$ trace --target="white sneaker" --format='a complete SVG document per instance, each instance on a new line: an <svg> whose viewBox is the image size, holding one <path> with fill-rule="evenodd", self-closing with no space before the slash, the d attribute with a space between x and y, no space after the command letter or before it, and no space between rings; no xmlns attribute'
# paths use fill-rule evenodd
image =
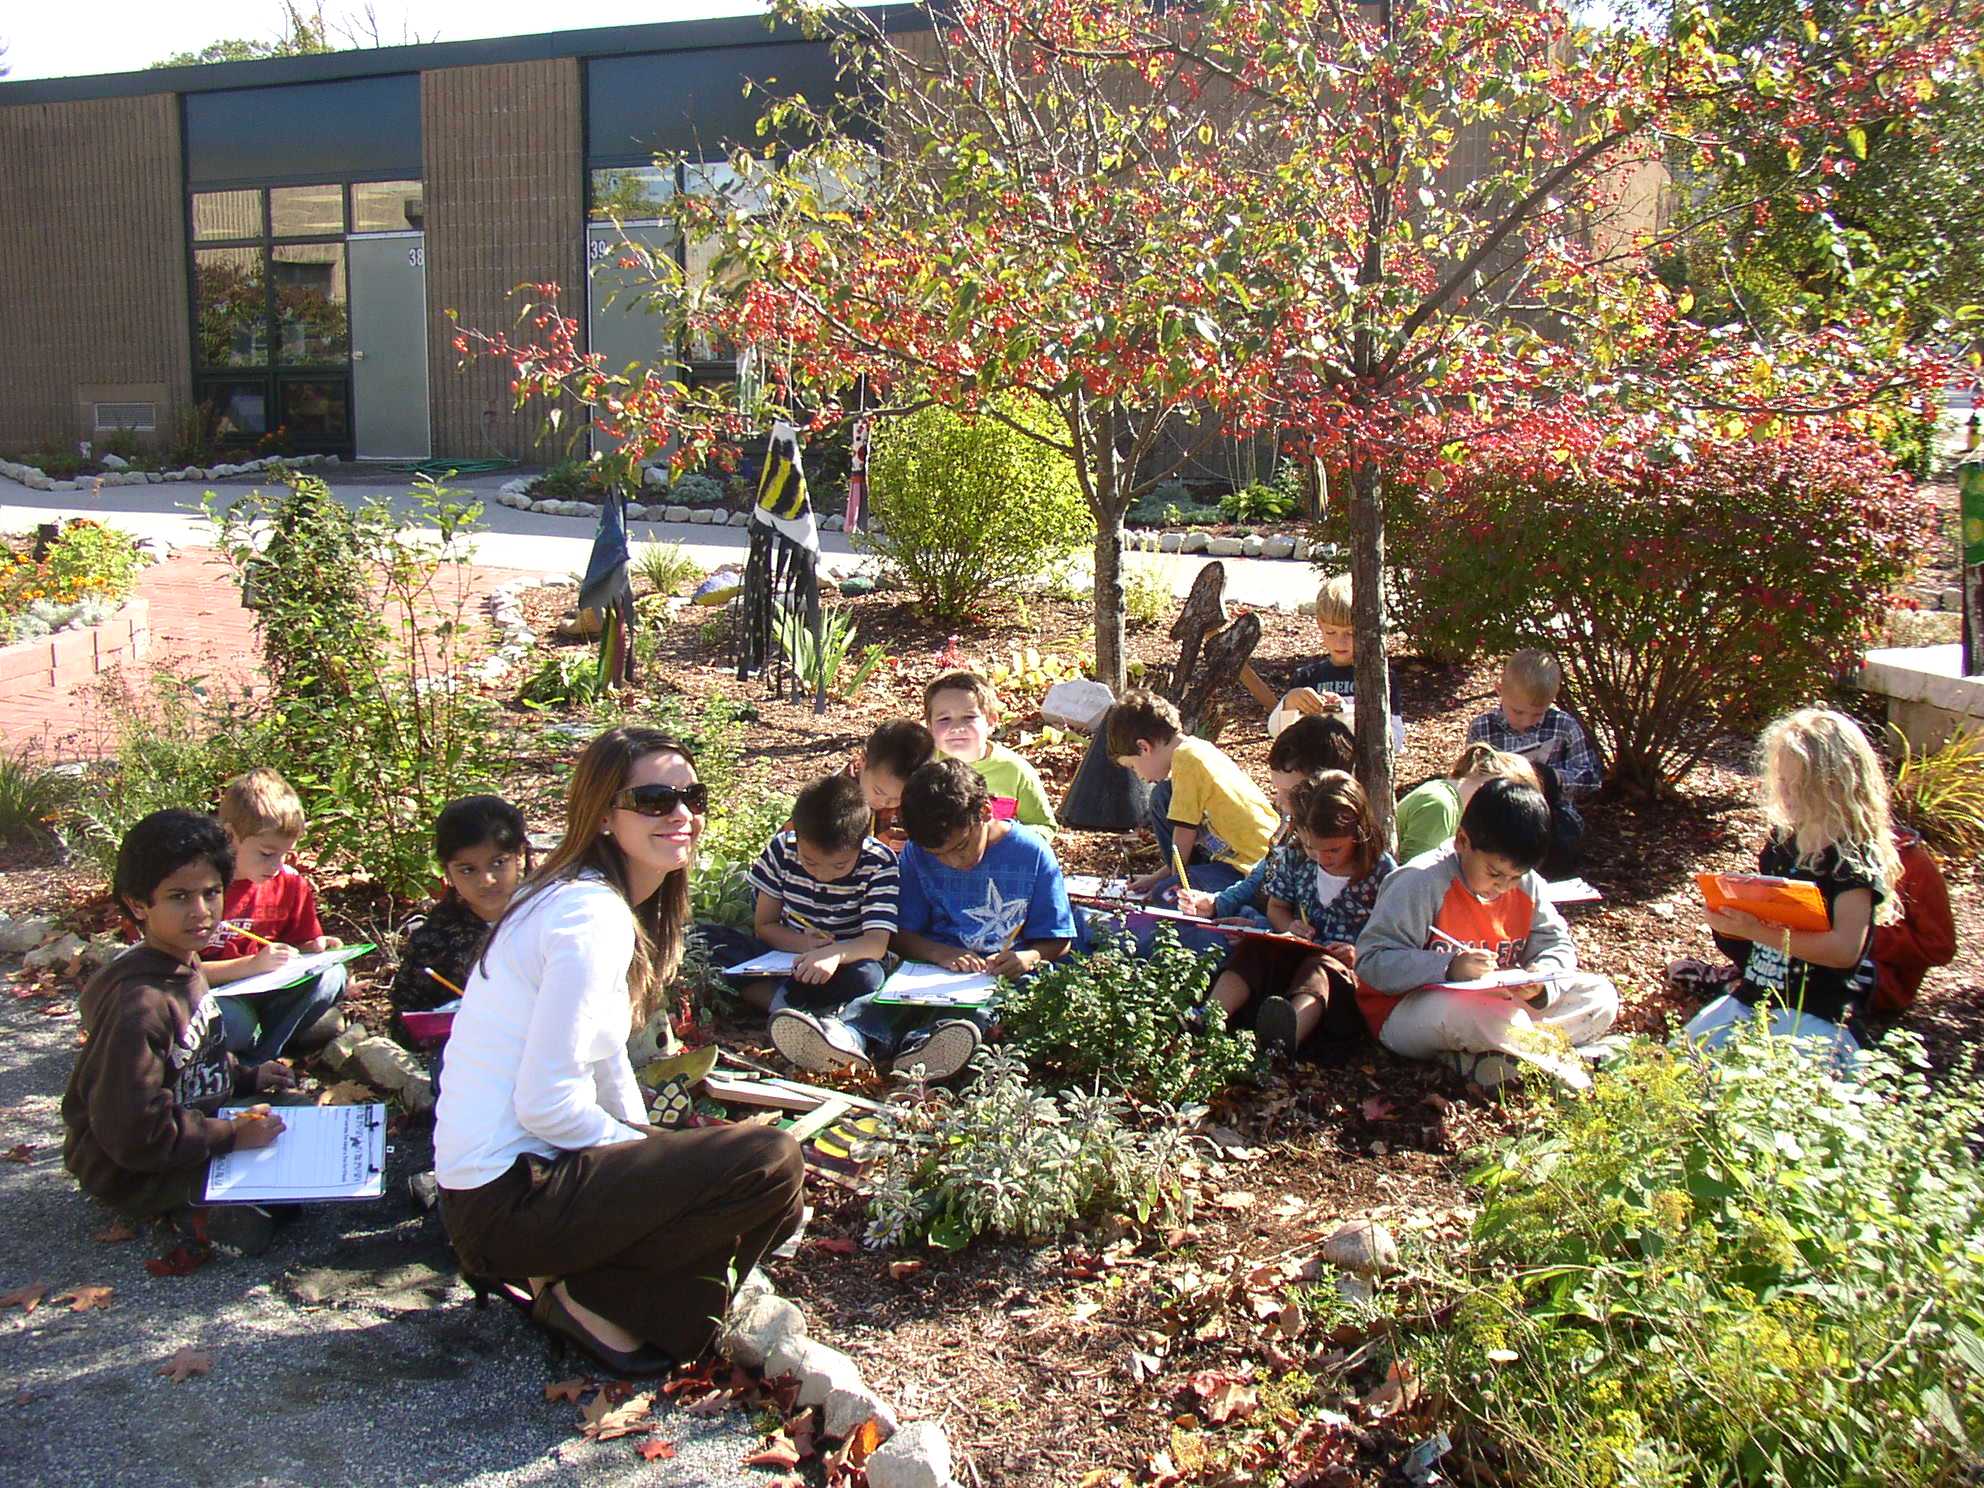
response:
<svg viewBox="0 0 1984 1488"><path fill-rule="evenodd" d="M955 1019L938 1023L925 1034L911 1034L892 1062L893 1073L906 1074L920 1066L924 1080L938 1082L949 1079L965 1069L981 1045L982 1036L977 1025L967 1020Z"/></svg>
<svg viewBox="0 0 1984 1488"><path fill-rule="evenodd" d="M873 1065L856 1036L836 1019L828 1021L794 1009L784 1009L774 1015L768 1027L771 1041L782 1056L797 1067L808 1072L827 1074L851 1067L862 1074L872 1072Z"/></svg>

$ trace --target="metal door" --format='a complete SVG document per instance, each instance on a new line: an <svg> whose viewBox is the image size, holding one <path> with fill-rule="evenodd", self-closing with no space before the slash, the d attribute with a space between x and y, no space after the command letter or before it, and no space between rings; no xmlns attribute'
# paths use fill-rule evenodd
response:
<svg viewBox="0 0 1984 1488"><path fill-rule="evenodd" d="M359 237L349 239L354 440L360 459L426 459L432 454L428 383L424 234L418 232Z"/></svg>
<svg viewBox="0 0 1984 1488"><path fill-rule="evenodd" d="M652 277L645 267L623 268L620 260L629 257L622 237L662 262L673 262L673 230L657 225L619 227L609 221L587 225L588 309L589 350L602 355L604 371L617 374L627 371L631 363L644 368L673 359L672 350L661 345L660 321L646 310L637 290ZM600 449L612 443L595 434Z"/></svg>

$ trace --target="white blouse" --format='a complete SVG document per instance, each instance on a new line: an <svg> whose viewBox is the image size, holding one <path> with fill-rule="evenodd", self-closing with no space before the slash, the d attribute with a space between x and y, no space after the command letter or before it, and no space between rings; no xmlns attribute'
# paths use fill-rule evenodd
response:
<svg viewBox="0 0 1984 1488"><path fill-rule="evenodd" d="M626 983L637 937L634 916L619 893L598 877L582 877L546 889L503 924L469 976L446 1048L435 1132L436 1177L443 1188L460 1191L478 1188L504 1174L524 1152L552 1158L560 1153L644 1138L645 1106L625 1049L633 1017Z"/></svg>

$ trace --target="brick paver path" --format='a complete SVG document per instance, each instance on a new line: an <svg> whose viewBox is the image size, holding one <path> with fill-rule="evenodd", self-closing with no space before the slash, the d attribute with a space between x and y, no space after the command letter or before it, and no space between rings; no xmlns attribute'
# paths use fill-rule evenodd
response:
<svg viewBox="0 0 1984 1488"><path fill-rule="evenodd" d="M137 593L149 603L150 647L144 668L171 668L183 675L199 675L234 691L258 684L259 668L253 613L241 606L239 590L223 558L213 549L185 548L143 571ZM99 756L114 744L93 700L98 683L92 679L64 689L9 683L0 702L0 749L10 753L32 745L54 760ZM455 596L465 588L469 602L463 616L478 652L494 637L484 599L499 586L522 575L521 570L448 565L436 579L435 605L451 613Z"/></svg>

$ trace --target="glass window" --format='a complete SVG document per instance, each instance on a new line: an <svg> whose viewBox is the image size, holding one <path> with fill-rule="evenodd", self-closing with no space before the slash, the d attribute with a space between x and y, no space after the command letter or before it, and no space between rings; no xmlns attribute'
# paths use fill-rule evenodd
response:
<svg viewBox="0 0 1984 1488"><path fill-rule="evenodd" d="M761 174L756 174L750 183L745 183L727 162L708 162L685 166L686 189L690 192L722 196L732 210L748 213L761 210L769 204L769 191Z"/></svg>
<svg viewBox="0 0 1984 1488"><path fill-rule="evenodd" d="M325 379L286 380L281 385L281 428L291 441L307 445L345 443L349 431L347 382L342 378Z"/></svg>
<svg viewBox="0 0 1984 1488"><path fill-rule="evenodd" d="M258 379L251 381L203 383L199 391L202 404L209 410L215 438L224 442L259 438L268 431L268 384Z"/></svg>
<svg viewBox="0 0 1984 1488"><path fill-rule="evenodd" d="M424 205L422 182L415 180L399 181L355 183L352 187L352 230L357 233L408 231L423 229Z"/></svg>
<svg viewBox="0 0 1984 1488"><path fill-rule="evenodd" d="M208 241L234 239L260 239L263 235L261 192L257 190L218 191L193 195L193 220L195 241Z"/></svg>
<svg viewBox="0 0 1984 1488"><path fill-rule="evenodd" d="M195 252L196 312L199 357L202 365L220 367L267 365L269 354L265 259L262 250L248 248L203 249Z"/></svg>
<svg viewBox="0 0 1984 1488"><path fill-rule="evenodd" d="M277 246L274 250L273 275L282 362L293 365L345 361L349 348L348 298L343 244L326 243Z"/></svg>
<svg viewBox="0 0 1984 1488"><path fill-rule="evenodd" d="M341 235L344 230L343 187L334 184L310 186L274 188L270 194L272 233L275 238L321 235Z"/></svg>
<svg viewBox="0 0 1984 1488"><path fill-rule="evenodd" d="M615 219L623 223L656 219L664 203L676 193L673 168L648 167L601 169L591 172L591 217L595 220Z"/></svg>

